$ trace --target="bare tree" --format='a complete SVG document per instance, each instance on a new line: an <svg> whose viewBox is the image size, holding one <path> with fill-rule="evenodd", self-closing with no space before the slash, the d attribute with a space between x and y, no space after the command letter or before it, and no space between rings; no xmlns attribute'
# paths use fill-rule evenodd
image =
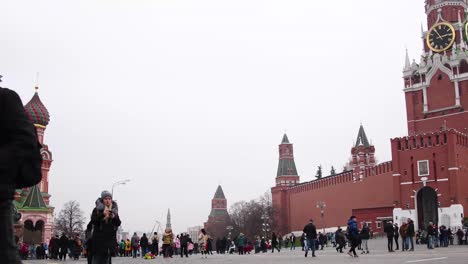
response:
<svg viewBox="0 0 468 264"><path fill-rule="evenodd" d="M66 234L67 236L71 236L75 234L81 234L83 231L83 226L85 222L85 217L83 216L84 212L80 209L80 205L77 201L73 200L65 203L63 208L60 212L58 216L55 220L55 228L57 232Z"/></svg>
<svg viewBox="0 0 468 264"><path fill-rule="evenodd" d="M265 235L269 236L272 231L275 231L276 225L275 227L274 214L272 204L271 193L267 192L265 194L257 199L252 200L248 202L243 201L237 202L230 207L230 215L234 225L233 235L235 236L241 232L245 234L248 239L253 239L257 236L261 237ZM264 231L266 224L268 227L268 231Z"/></svg>

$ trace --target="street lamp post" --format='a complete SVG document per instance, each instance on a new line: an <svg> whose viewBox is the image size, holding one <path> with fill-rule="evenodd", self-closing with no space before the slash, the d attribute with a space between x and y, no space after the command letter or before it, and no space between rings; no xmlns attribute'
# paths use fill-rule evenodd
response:
<svg viewBox="0 0 468 264"><path fill-rule="evenodd" d="M270 230L270 226L268 222L269 220L269 219L268 215L265 214L261 216L261 218L263 221L262 226L262 230L264 234L264 237L267 241L267 234Z"/></svg>
<svg viewBox="0 0 468 264"><path fill-rule="evenodd" d="M121 180L114 183L113 183L111 191L112 197L114 197L113 193L114 187L120 185L124 185L129 182L131 181L128 179L124 179L126 180Z"/></svg>
<svg viewBox="0 0 468 264"><path fill-rule="evenodd" d="M233 230L233 226L227 226L226 229L228 232L228 240L232 239L231 238L231 231Z"/></svg>
<svg viewBox="0 0 468 264"><path fill-rule="evenodd" d="M324 214L326 206L326 203L322 201L321 201L317 202L317 203L316 207L320 209L321 215L322 224L323 228L323 234L325 234L325 229Z"/></svg>

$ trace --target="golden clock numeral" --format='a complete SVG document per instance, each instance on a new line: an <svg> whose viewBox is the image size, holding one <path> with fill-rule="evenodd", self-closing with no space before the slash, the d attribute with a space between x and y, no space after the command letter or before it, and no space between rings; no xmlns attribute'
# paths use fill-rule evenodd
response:
<svg viewBox="0 0 468 264"><path fill-rule="evenodd" d="M438 27L439 31L442 27L442 25L439 25Z"/></svg>
<svg viewBox="0 0 468 264"><path fill-rule="evenodd" d="M431 46L434 46L434 42L431 42Z"/></svg>

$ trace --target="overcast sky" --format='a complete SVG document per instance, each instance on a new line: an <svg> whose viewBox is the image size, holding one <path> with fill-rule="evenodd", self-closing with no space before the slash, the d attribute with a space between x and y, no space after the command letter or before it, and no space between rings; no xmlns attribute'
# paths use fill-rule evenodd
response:
<svg viewBox="0 0 468 264"><path fill-rule="evenodd" d="M234 1L212 0L132 0L29 1L3 0L0 18L0 74L4 75L2 85L18 91L25 105L33 95L36 72L40 72L40 97L52 115L45 138L54 159L50 173L51 204L56 207L56 215L66 201L77 200L88 217L101 190L110 189L115 181L129 178L131 182L114 190L125 230L151 230L156 219L165 224L166 209L171 208L174 232L184 232L188 226L201 225L207 220L216 186L221 183L230 206L236 201L256 198L273 187L278 163L278 146L285 130L294 146L296 163L302 181L312 180L320 163L327 175L332 164L339 172L348 159L361 122L375 147L379 162L391 160L390 138L407 135L402 76L406 46L412 58L418 59L422 51L421 22L426 27L423 0L411 1L339 0L335 1L287 0L238 0Z"/></svg>

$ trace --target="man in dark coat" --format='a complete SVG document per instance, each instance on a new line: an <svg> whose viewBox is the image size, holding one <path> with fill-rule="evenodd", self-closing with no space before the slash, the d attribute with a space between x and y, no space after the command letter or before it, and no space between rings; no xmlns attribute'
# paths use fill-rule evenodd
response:
<svg viewBox="0 0 468 264"><path fill-rule="evenodd" d="M395 233L393 225L391 221L390 221L386 223L384 227L384 231L387 235L388 243L388 251L390 252L394 252L393 247L393 241L394 233Z"/></svg>
<svg viewBox="0 0 468 264"><path fill-rule="evenodd" d="M316 226L315 228L314 222L311 218L309 222L304 228L303 231L306 235L306 241L303 242L307 243L307 246L305 246L305 257L307 257L308 253L308 248L311 248L312 250L312 257L316 257L315 253L316 247L315 242L316 244L317 235Z"/></svg>
<svg viewBox="0 0 468 264"><path fill-rule="evenodd" d="M400 235L399 232L399 227L397 223L395 223L394 226L394 238L396 247L395 250L399 250L399 241L398 243L399 235Z"/></svg>
<svg viewBox="0 0 468 264"><path fill-rule="evenodd" d="M188 258L188 249L189 235L184 233L182 233L180 237L180 255L182 259L184 255ZM217 247L217 252L219 252L221 246L220 245L218 249L218 244ZM219 239L218 240L219 242Z"/></svg>
<svg viewBox="0 0 468 264"><path fill-rule="evenodd" d="M410 220L408 217L407 223L408 221L407 238L407 239L409 243L411 246L409 250L410 251L414 251L414 243L413 238L415 235L415 230L414 223L411 218Z"/></svg>
<svg viewBox="0 0 468 264"><path fill-rule="evenodd" d="M141 257L144 258L145 254L148 252L149 242L148 237L147 239L146 233L144 233L140 240Z"/></svg>
<svg viewBox="0 0 468 264"><path fill-rule="evenodd" d="M274 251L276 248L279 253L280 251L280 250L278 246L278 241L277 236L275 232L273 232L272 235L271 241L271 245L272 253L274 253Z"/></svg>
<svg viewBox="0 0 468 264"><path fill-rule="evenodd" d="M69 241L68 237L64 234L62 234L61 238L60 236L59 245L60 251L59 255L59 259L60 261L64 260L65 262L68 251L69 245Z"/></svg>
<svg viewBox="0 0 468 264"><path fill-rule="evenodd" d="M120 217L119 219L117 204L112 199L112 194L106 190L101 193L101 198L96 201L96 206L93 210L91 217L91 222L93 226L92 245L93 259L92 264L108 264L110 261L111 254L115 249L115 233L121 224Z"/></svg>
<svg viewBox="0 0 468 264"><path fill-rule="evenodd" d="M0 175L1 177L0 188L0 258L2 263L16 264L21 262L14 239L13 227L13 214L14 208L12 202L16 185L15 182L19 167L22 161L29 158L35 152L39 153L35 128L27 116L20 98L14 91L0 87Z"/></svg>

